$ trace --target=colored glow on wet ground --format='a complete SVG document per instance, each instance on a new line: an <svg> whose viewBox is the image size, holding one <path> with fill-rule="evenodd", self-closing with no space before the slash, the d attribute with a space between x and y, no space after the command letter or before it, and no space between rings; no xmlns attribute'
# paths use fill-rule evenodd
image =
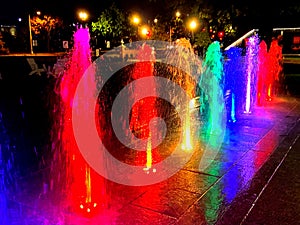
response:
<svg viewBox="0 0 300 225"><path fill-rule="evenodd" d="M186 151L192 150L192 139L190 119L190 115L189 104L186 108L186 113L184 122L183 135L183 140L182 145L181 145L183 150L188 150Z"/></svg>

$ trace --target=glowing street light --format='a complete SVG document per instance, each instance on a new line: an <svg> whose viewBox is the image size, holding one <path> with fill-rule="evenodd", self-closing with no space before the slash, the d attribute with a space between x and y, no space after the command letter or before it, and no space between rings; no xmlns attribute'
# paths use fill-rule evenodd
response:
<svg viewBox="0 0 300 225"><path fill-rule="evenodd" d="M176 33L178 33L178 30L179 26L182 21L180 10L179 12L178 9L175 13L175 17L176 18L172 17L172 20L170 24L169 31L169 41L172 42L172 33L178 34Z"/></svg>
<svg viewBox="0 0 300 225"><path fill-rule="evenodd" d="M133 22L135 25L139 25L140 21L140 18L136 16L133 17Z"/></svg>
<svg viewBox="0 0 300 225"><path fill-rule="evenodd" d="M148 33L148 29L145 27L143 27L141 31L142 35L146 36Z"/></svg>
<svg viewBox="0 0 300 225"><path fill-rule="evenodd" d="M197 24L195 20L194 20L190 22L190 29L193 30L197 27Z"/></svg>
<svg viewBox="0 0 300 225"><path fill-rule="evenodd" d="M133 15L132 18L132 22L136 27L137 25L136 36L137 37L138 37L139 29L139 25L141 20L139 16L137 15Z"/></svg>
<svg viewBox="0 0 300 225"><path fill-rule="evenodd" d="M32 40L33 42L32 38L31 23L31 18L29 13L28 17L29 25L29 32L30 46L30 51L32 55L33 53L33 45Z"/></svg>
<svg viewBox="0 0 300 225"><path fill-rule="evenodd" d="M82 10L78 12L78 16L80 20L84 22L87 21L87 20L89 16L87 12Z"/></svg>
<svg viewBox="0 0 300 225"><path fill-rule="evenodd" d="M197 27L197 21L194 19L190 21L189 26L190 29L192 33L192 41L194 41L194 31Z"/></svg>
<svg viewBox="0 0 300 225"><path fill-rule="evenodd" d="M144 24L141 28L140 33L141 36L145 38L149 38L151 34L149 26L145 25Z"/></svg>
<svg viewBox="0 0 300 225"><path fill-rule="evenodd" d="M30 47L30 51L32 55L33 53L33 43L31 25L31 18L30 13L28 16L29 30ZM36 13L39 17L41 15L41 11L37 11Z"/></svg>

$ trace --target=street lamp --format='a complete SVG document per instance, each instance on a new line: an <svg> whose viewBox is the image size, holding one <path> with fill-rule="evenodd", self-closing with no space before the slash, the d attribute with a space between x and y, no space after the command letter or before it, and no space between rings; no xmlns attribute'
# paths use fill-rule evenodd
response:
<svg viewBox="0 0 300 225"><path fill-rule="evenodd" d="M176 18L172 17L172 20L170 24L169 39L171 43L172 41L172 32L174 33L177 38L178 38L177 36L180 31L180 27L179 27L181 24L182 20L180 11L177 10L175 13L175 17Z"/></svg>
<svg viewBox="0 0 300 225"><path fill-rule="evenodd" d="M192 42L194 42L194 30L196 29L197 25L197 21L194 19L192 19L189 24L189 27L191 31L192 35Z"/></svg>
<svg viewBox="0 0 300 225"><path fill-rule="evenodd" d="M31 22L31 18L30 14L28 14L28 18L29 30L30 47L30 51L32 55L33 53L33 44L32 33ZM41 11L37 11L36 13L39 17L41 15Z"/></svg>
<svg viewBox="0 0 300 225"><path fill-rule="evenodd" d="M133 15L132 18L132 22L136 27L137 25L136 36L137 37L138 37L139 29L140 20L141 20L139 16L137 15Z"/></svg>
<svg viewBox="0 0 300 225"><path fill-rule="evenodd" d="M141 31L141 34L145 36L148 34L148 29L145 27L143 27Z"/></svg>
<svg viewBox="0 0 300 225"><path fill-rule="evenodd" d="M155 38L157 35L157 29L158 19L156 18L153 20L154 24L154 25L152 29L153 29L153 34Z"/></svg>
<svg viewBox="0 0 300 225"><path fill-rule="evenodd" d="M136 26L137 25L140 23L140 18L136 16L134 16L133 18L133 22Z"/></svg>
<svg viewBox="0 0 300 225"><path fill-rule="evenodd" d="M150 29L148 25L144 25L141 27L140 34L141 36L146 39L150 38L151 34Z"/></svg>
<svg viewBox="0 0 300 225"><path fill-rule="evenodd" d="M87 21L89 17L89 15L85 10L81 10L79 11L78 12L78 16L79 20L83 23Z"/></svg>
<svg viewBox="0 0 300 225"><path fill-rule="evenodd" d="M28 17L29 25L29 32L30 46L30 51L32 55L33 53L33 43L31 42L33 42L32 38L31 23L31 18L29 13Z"/></svg>

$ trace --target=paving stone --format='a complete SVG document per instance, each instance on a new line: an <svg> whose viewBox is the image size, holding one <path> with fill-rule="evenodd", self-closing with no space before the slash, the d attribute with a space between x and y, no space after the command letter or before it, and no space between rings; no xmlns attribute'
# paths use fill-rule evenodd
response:
<svg viewBox="0 0 300 225"><path fill-rule="evenodd" d="M133 205L129 205L123 208L124 209L119 210L119 214L116 220L116 225L138 225L142 224L149 225L159 225L157 224L166 225L170 225L175 224L176 220L176 219L171 217L164 214L162 214L156 211L146 209L138 206Z"/></svg>
<svg viewBox="0 0 300 225"><path fill-rule="evenodd" d="M134 205L140 206L140 207L153 210L158 212L175 218L179 218L200 196L199 194L189 192L184 190L178 189L158 189L152 190L147 192L140 197L131 203Z"/></svg>
<svg viewBox="0 0 300 225"><path fill-rule="evenodd" d="M224 138L216 151L206 152L205 139L195 140L194 153L190 160L184 167L171 177L159 183L142 187L133 187L119 184L109 181L105 181L105 201L95 214L79 214L69 209L59 197L52 192L44 190L44 181L50 171L40 170L30 173L25 172L15 180L16 185L6 192L0 193L0 217L5 225L19 224L50 225L54 224L71 225L127 224L164 225L215 224L219 225L238 224L245 219L243 224L281 224L299 224L300 206L300 173L299 168L300 152L295 150L300 148L300 140L295 143L291 150L290 146L299 134L300 128L299 122L300 104L299 100L293 98L288 100L283 98L263 108L256 108L250 115L241 115L236 123L227 126ZM199 164L205 152L209 157L205 158L208 166L200 169ZM270 181L272 175L284 156L286 157ZM174 141L174 137L168 137L170 142ZM168 157L169 152L161 155ZM202 126L194 121L196 126ZM198 129L194 129L195 134Z"/></svg>

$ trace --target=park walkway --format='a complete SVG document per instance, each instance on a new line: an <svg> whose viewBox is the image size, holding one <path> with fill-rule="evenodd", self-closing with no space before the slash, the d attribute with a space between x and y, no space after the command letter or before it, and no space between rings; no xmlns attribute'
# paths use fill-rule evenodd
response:
<svg viewBox="0 0 300 225"><path fill-rule="evenodd" d="M154 225L225 224L281 224L299 224L300 218L299 198L300 182L299 172L300 126L300 99L288 96L275 99L266 106L255 109L253 113L241 116L236 123L227 126L226 134L219 152L211 161L209 166L203 170L198 168L201 150L196 150L190 161L178 173L166 180L156 184L142 187L127 186L106 181L106 198L103 202L104 207L94 215L88 217L71 213L55 204L56 197L48 191L43 182L45 170L41 170L16 180L17 186L15 190L1 196L1 209L0 213L3 223L11 225L16 224L21 225L64 224L68 225L75 224L103 224Z"/></svg>

